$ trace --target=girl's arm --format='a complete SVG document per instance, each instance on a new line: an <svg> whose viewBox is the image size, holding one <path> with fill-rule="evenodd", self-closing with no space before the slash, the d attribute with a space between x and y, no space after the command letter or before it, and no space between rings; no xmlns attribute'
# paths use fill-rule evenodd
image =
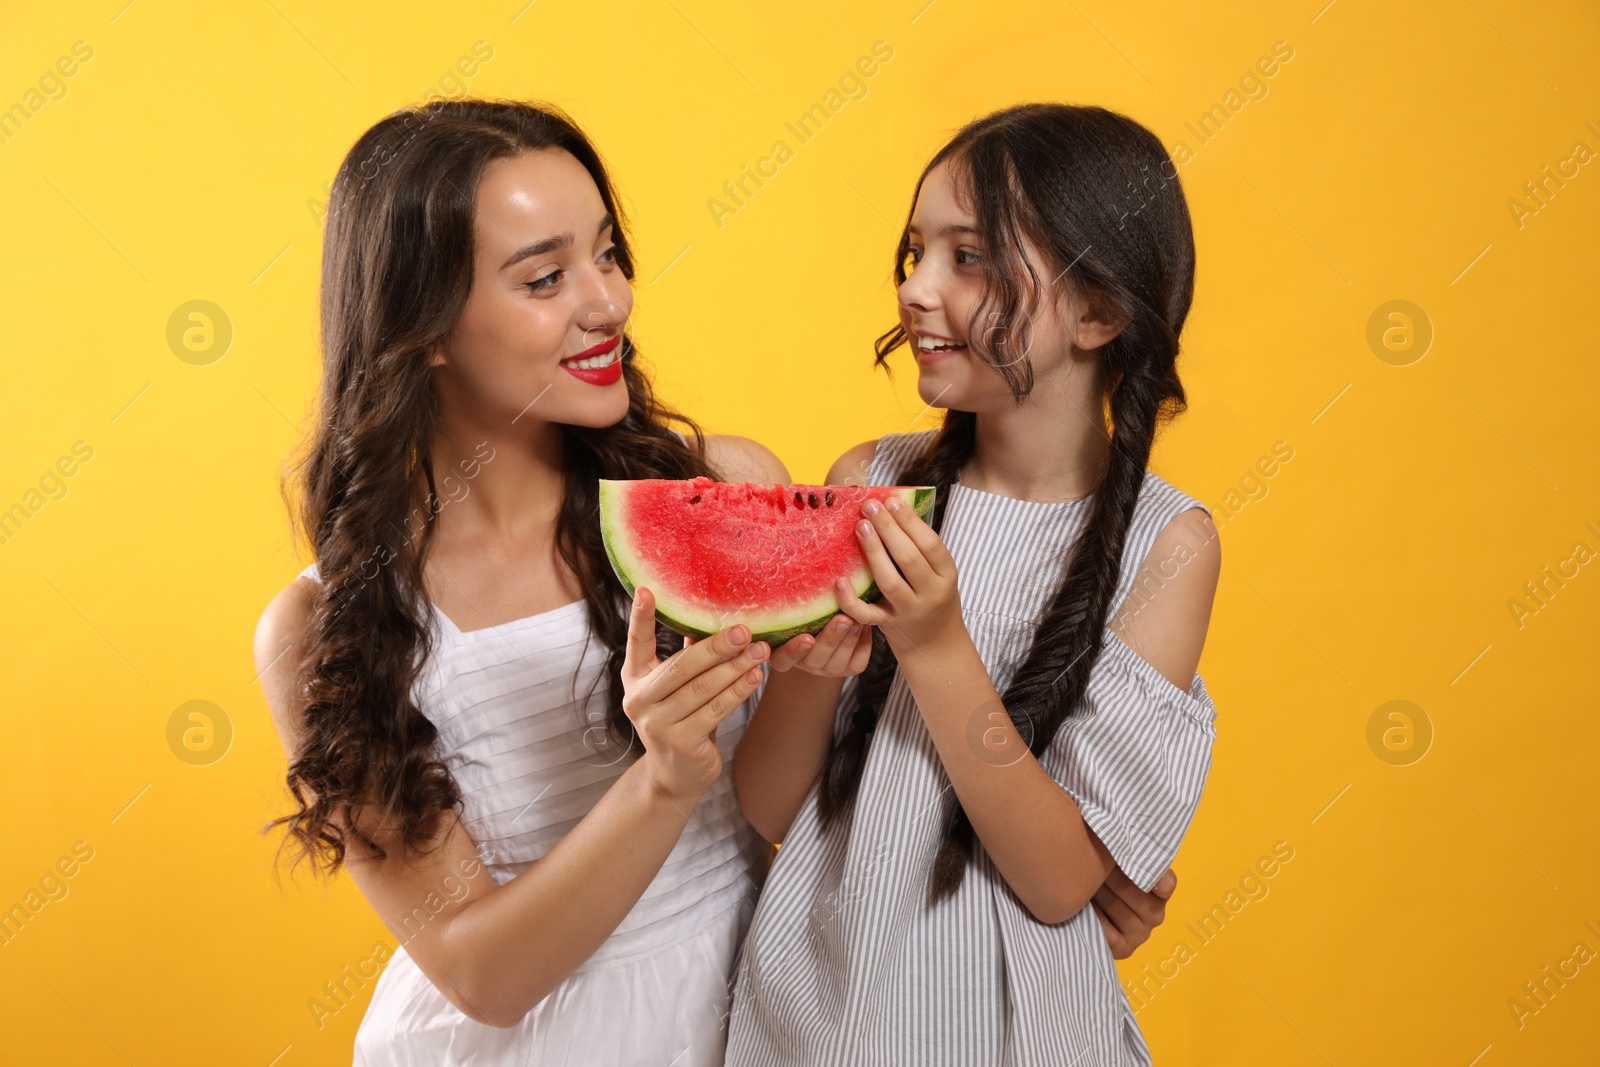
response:
<svg viewBox="0 0 1600 1067"><path fill-rule="evenodd" d="M863 671L871 650L871 629L840 614L818 636L801 635L774 650L768 684L735 753L733 776L736 793L745 818L768 842L781 843L819 773L831 746L838 702L845 677ZM825 485L865 484L864 474L877 442L871 440L846 452L829 470Z"/></svg>
<svg viewBox="0 0 1600 1067"><path fill-rule="evenodd" d="M911 510L892 500L882 506L865 502L866 521L858 525L865 552L885 599L865 605L844 586L839 592L846 611L859 622L880 626L894 650L957 795L980 840L1013 891L1039 922L1056 923L1070 918L1085 907L1116 866L1108 850L1086 824L1073 797L1041 766L1017 733L961 619L954 562L939 537ZM1220 551L1213 534L1154 600L1140 608L1137 630L1125 629L1136 650L1181 690L1197 666L1220 566ZM1202 513L1176 518L1158 538L1151 558L1166 558L1168 547L1197 523L1209 527L1209 518ZM997 750L1018 755L996 760Z"/></svg>
<svg viewBox="0 0 1600 1067"><path fill-rule="evenodd" d="M654 597L642 587L634 600L623 677L626 709L647 749L587 813L548 853L503 886L494 884L454 812L446 813L428 848L409 854L371 808L357 819L358 830L388 853L383 859L363 846L340 818L348 842L347 869L354 882L421 969L446 998L472 1020L498 1027L512 1026L600 947L637 902L682 834L691 810L722 769L715 736L717 724L751 695L762 677L757 665L769 651L764 643L750 644L747 627L727 629L660 662L655 651ZM275 723L287 754L298 752L304 703L293 684L315 599L315 582L305 579L292 584L267 607L256 632L255 656Z"/></svg>
<svg viewBox="0 0 1600 1067"><path fill-rule="evenodd" d="M822 768L831 745L838 702L845 677L863 671L871 653L871 630L842 614L832 620L820 635L796 637L774 651L768 685L736 749L733 773L736 794L746 820L769 842L781 843Z"/></svg>

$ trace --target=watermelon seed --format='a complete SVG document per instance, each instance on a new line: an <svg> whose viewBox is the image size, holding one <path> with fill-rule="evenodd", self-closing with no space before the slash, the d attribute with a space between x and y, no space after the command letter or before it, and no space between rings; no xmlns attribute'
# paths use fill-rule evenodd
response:
<svg viewBox="0 0 1600 1067"><path fill-rule="evenodd" d="M702 498L700 494L696 494L691 498L690 503L695 504L700 502Z"/></svg>
<svg viewBox="0 0 1600 1067"><path fill-rule="evenodd" d="M804 506L804 501L801 493L797 490L794 495L795 497L795 502L797 506Z"/></svg>
<svg viewBox="0 0 1600 1067"><path fill-rule="evenodd" d="M808 497L809 505L813 508L817 507L819 503L817 495L814 493L810 493Z"/></svg>
<svg viewBox="0 0 1600 1067"><path fill-rule="evenodd" d="M831 490L825 493L825 504L828 506L832 506L834 502L834 496Z"/></svg>

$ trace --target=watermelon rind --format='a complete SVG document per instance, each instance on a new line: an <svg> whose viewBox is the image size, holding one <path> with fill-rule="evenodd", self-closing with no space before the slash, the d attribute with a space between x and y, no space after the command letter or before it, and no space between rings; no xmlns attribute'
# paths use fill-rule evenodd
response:
<svg viewBox="0 0 1600 1067"><path fill-rule="evenodd" d="M752 641L765 641L774 648L801 634L819 632L841 609L836 595L831 590L808 602L765 616L742 612L736 620L676 599L656 581L631 547L623 525L617 518L626 496L628 481L599 479L599 508L602 537L609 561L630 598L641 584L650 587L656 597L656 618L674 632L699 639L707 637L738 621L751 629ZM933 486L897 487L896 495L911 507L926 521L933 509L936 490ZM850 577L858 598L871 603L882 595L865 563Z"/></svg>

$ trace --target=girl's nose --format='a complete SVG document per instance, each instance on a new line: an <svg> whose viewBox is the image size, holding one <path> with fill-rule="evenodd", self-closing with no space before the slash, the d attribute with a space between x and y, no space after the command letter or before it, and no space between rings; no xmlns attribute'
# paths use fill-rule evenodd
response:
<svg viewBox="0 0 1600 1067"><path fill-rule="evenodd" d="M910 310L925 312L935 308L938 304L937 291L930 278L931 270L919 268L906 279L899 288L897 295L900 304Z"/></svg>

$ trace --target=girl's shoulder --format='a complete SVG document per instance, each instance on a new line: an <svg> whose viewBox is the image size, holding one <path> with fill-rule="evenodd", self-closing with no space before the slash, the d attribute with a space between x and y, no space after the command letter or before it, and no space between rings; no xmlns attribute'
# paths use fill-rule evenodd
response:
<svg viewBox="0 0 1600 1067"><path fill-rule="evenodd" d="M1153 470L1147 469L1141 486L1139 504L1146 510L1166 515L1169 519L1193 508L1202 509L1207 517L1211 517L1211 509L1199 499L1185 492L1162 477Z"/></svg>
<svg viewBox="0 0 1600 1067"><path fill-rule="evenodd" d="M1206 587L1207 603L1214 592L1221 565L1221 545L1209 506L1148 468L1142 481L1131 524L1125 536L1120 580L1114 607L1138 585L1143 586L1150 577L1139 577L1147 568L1155 567L1165 581L1173 577L1166 572L1174 562L1183 563L1184 584L1197 583L1194 592L1198 596L1202 587ZM1169 584L1158 579L1156 584Z"/></svg>
<svg viewBox="0 0 1600 1067"><path fill-rule="evenodd" d="M841 456L835 470L848 465L847 475L853 473L863 482L876 485L897 484L903 471L920 458L933 441L939 430L935 428L928 430L885 434L874 441L865 442Z"/></svg>

